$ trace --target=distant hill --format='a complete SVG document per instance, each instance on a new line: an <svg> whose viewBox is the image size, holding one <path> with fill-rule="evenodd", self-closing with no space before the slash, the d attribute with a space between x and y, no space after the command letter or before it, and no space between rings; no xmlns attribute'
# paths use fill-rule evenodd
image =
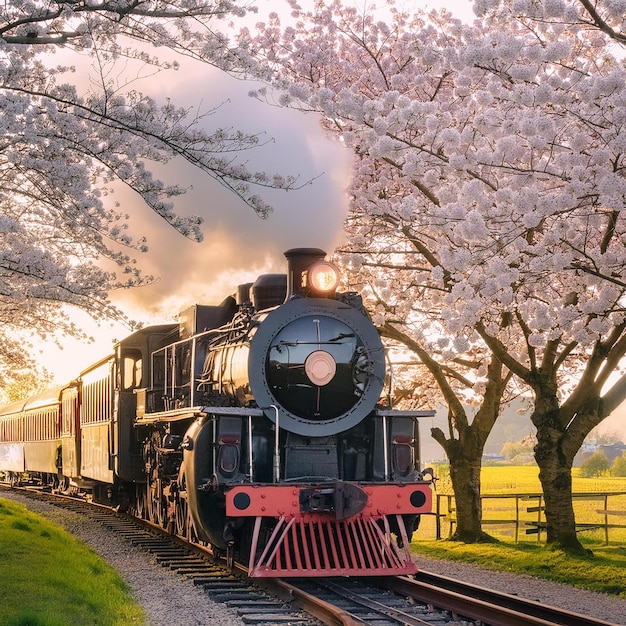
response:
<svg viewBox="0 0 626 626"><path fill-rule="evenodd" d="M522 401L517 400L509 404L498 419L487 441L484 453L488 455L498 455L506 441L518 442L528 435L536 432ZM442 448L430 435L431 428L438 427L442 429L444 433L448 433L447 412L446 407L438 407L435 418L420 420L421 456L424 462L447 460ZM624 403L610 416L606 418L598 428L599 432L615 433L623 437L622 441L626 443L626 403Z"/></svg>
<svg viewBox="0 0 626 626"><path fill-rule="evenodd" d="M502 414L498 419L487 441L484 453L490 455L498 455L506 441L519 441L528 435L537 432L527 414L523 413L524 405L521 401L514 401L503 410ZM423 461L428 462L445 460L446 456L442 448L430 435L431 428L438 427L442 429L444 433L448 434L447 409L439 407L435 417L431 419L420 420L421 454Z"/></svg>

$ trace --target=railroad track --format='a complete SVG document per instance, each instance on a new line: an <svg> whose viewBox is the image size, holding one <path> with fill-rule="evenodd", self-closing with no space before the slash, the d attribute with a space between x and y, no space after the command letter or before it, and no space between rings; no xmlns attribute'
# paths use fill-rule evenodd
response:
<svg viewBox="0 0 626 626"><path fill-rule="evenodd" d="M321 617L315 608L316 603L330 604L341 608L341 613L335 621L323 621L327 624L340 624L344 626L360 626L372 624L379 626L396 626L400 624L410 626L440 625L449 623L480 624L491 626L615 626L615 624L480 587L426 572L419 572L415 578L400 577L361 579L301 579L293 581L294 595L303 594L300 603L305 609Z"/></svg>
<svg viewBox="0 0 626 626"><path fill-rule="evenodd" d="M214 558L207 549L184 541L147 522L83 500L24 488L22 492L34 498L40 498L83 515L126 538L130 544L149 552L159 564L189 579L208 593L212 600L235 608L244 623L268 626L311 626L321 623L331 626L418 626L437 626L480 623L486 626L616 626L611 623L559 609L426 572L419 572L416 577L358 578L248 579L246 569L240 566L232 570Z"/></svg>
<svg viewBox="0 0 626 626"><path fill-rule="evenodd" d="M437 609L426 603L412 603L408 598L386 590L372 584L366 579L297 579L284 583L292 587L292 593L297 602L305 609L330 626L362 626L366 625L387 626L396 626L400 624L410 626L441 626L452 623L459 626L456 617L444 609Z"/></svg>
<svg viewBox="0 0 626 626"><path fill-rule="evenodd" d="M412 580L400 578L398 582L406 583L412 597L416 599L427 597L433 601L437 594L441 594L442 600L448 604L453 603L454 610L494 626L616 626L613 623L569 611L504 593L495 591L428 572L421 572ZM471 606L478 606L478 610L473 610L465 605L469 602Z"/></svg>

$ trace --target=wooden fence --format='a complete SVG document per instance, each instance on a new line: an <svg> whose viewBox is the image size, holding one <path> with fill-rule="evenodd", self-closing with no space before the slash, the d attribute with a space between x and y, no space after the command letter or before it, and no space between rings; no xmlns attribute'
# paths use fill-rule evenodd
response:
<svg viewBox="0 0 626 626"><path fill-rule="evenodd" d="M539 543L546 529L544 496L538 492L537 493L513 494L481 495L482 517L483 530L487 532L484 526L501 527L500 533L513 535L516 543L520 538L520 532L524 535L536 535L536 539ZM576 519L577 532L602 529L604 533L605 543L609 544L609 529L626 529L626 492L588 492L572 494ZM436 538L441 540L443 529L447 527L448 536L452 533L456 524L456 509L453 495L443 494L436 494L436 508L433 514L436 518Z"/></svg>

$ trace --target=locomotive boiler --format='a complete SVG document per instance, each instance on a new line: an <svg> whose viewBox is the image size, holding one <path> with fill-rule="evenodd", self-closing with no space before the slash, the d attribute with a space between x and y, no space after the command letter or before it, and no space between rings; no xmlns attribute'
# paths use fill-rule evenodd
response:
<svg viewBox="0 0 626 626"><path fill-rule="evenodd" d="M90 490L96 500L122 507L194 541L210 545L215 554L249 563L250 576L396 575L416 572L408 544L422 514L432 510L432 471L420 470L418 418L434 415L432 411L399 411L380 401L386 379L385 349L357 294L337 292L339 273L318 248L298 248L286 252L288 274L265 274L216 306L196 305L180 313L178 323L143 328L118 343L113 354L80 373L76 379L50 397L60 424L50 448L57 451L46 476L61 488ZM0 419L18 419L16 410L0 411Z"/></svg>

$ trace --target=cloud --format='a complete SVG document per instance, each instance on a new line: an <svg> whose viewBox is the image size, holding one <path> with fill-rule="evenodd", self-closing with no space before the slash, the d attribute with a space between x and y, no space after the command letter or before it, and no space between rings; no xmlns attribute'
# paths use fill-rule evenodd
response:
<svg viewBox="0 0 626 626"><path fill-rule="evenodd" d="M148 238L149 251L139 256L138 261L145 273L157 276L159 281L153 286L116 295L116 301L147 305L155 312L161 303L170 303L177 298L183 307L203 298L209 301L218 300L236 287L226 282L244 275L246 280L262 271L284 271L283 252L291 247L314 246L331 252L340 240L348 202L346 191L349 179L350 155L338 142L325 135L316 117L270 106L248 97L249 85L206 67L204 73L194 77L194 88L184 82L180 84L171 83L163 96L176 90L177 102L189 102L195 107L226 103L205 122L213 128L226 126L250 132L263 132L267 140L265 144L239 155L252 169L297 175L304 186L294 191L260 189L259 193L275 207L267 219L260 218L237 197L214 180L182 162L172 162L161 172L167 181L190 188L186 194L176 200L177 211L182 214L199 214L206 220L203 226L204 241L199 244L187 241L129 194L121 196L123 209L131 214L131 232Z"/></svg>
<svg viewBox="0 0 626 626"><path fill-rule="evenodd" d="M182 161L174 161L157 170L165 180L189 188L188 192L175 200L176 211L183 215L195 214L204 217L203 243L194 243L176 232L127 189L118 187L111 199L120 203L120 210L130 215L130 234L135 238L147 236L149 252L135 255L142 272L157 279L152 285L113 293L112 301L130 317L145 324L173 321L178 313L194 303L214 304L235 291L238 284L253 281L259 274L285 271L284 251L295 246L318 247L330 253L342 239L342 227L347 211L351 155L338 142L325 135L317 117L270 106L248 97L249 84L207 67L194 71L184 66L180 71L166 73L167 80L154 79L152 87L160 86L155 96L160 100L170 97L177 104L206 110L225 103L206 120L207 128L228 127L254 133L263 132L268 142L239 156L253 169L299 176L300 181L311 183L291 192L259 189L259 193L274 206L274 210L265 221L233 194L218 183ZM41 359L61 383L75 376L79 371L110 351L113 339L119 339L129 332L124 327L93 322L81 313L79 322L95 340L89 346L63 338L64 350L46 344Z"/></svg>

